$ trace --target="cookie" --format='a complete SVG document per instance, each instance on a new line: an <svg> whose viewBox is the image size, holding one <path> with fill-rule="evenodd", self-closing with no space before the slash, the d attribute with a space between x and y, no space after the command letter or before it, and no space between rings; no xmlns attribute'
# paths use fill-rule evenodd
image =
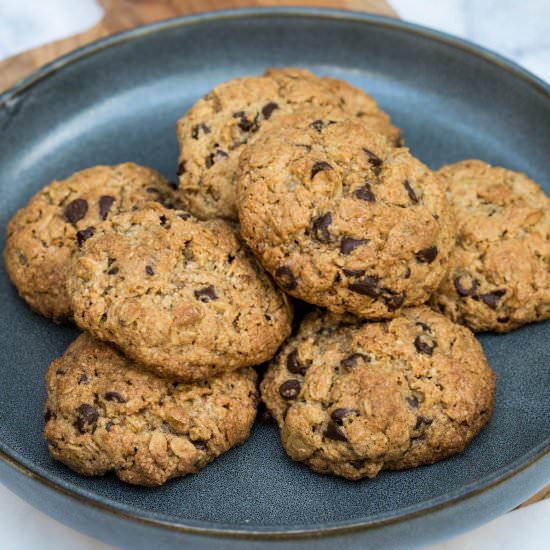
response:
<svg viewBox="0 0 550 550"><path fill-rule="evenodd" d="M67 287L72 300L76 323L100 339L114 343L129 357L145 365L159 375L190 381L205 379L222 372L261 363L271 358L290 331L292 312L287 297L277 289L227 223L220 220L201 222L180 211L167 210L154 202L141 210L111 217L85 242L73 261Z"/></svg>
<svg viewBox="0 0 550 550"><path fill-rule="evenodd" d="M524 174L492 166L478 160L468 160L444 167L439 171L457 220L457 244L452 257L449 271L431 301L432 305L454 321L467 325L474 331L486 331L507 332L527 323L550 318L550 200L539 186Z"/></svg>
<svg viewBox="0 0 550 550"><path fill-rule="evenodd" d="M288 294L338 313L349 312L367 318L386 319L397 314L402 307L424 303L439 284L447 268L449 256L454 243L454 226L452 215L439 181L427 167L410 155L407 149L390 146L386 140L361 122L337 118L313 119L309 112L282 117L245 149L240 160L240 176L237 189L237 201L242 235L263 265Z"/></svg>
<svg viewBox="0 0 550 550"><path fill-rule="evenodd" d="M77 338L61 357L51 364L46 374L47 394L44 435L52 456L80 474L94 476L113 471L122 480L129 483L148 486L161 485L169 479L197 472L223 453L247 439L256 414L257 401L256 374L252 368L246 368L193 384L177 383L142 370L113 347L85 333Z"/></svg>
<svg viewBox="0 0 550 550"><path fill-rule="evenodd" d="M270 365L261 386L261 397L280 426L282 443L290 458L305 463L316 472L333 474L354 480L366 477L373 478L382 469L396 470L430 464L460 452L490 419L494 402L495 376L488 366L481 347L469 329L456 324L425 306L404 310L401 316L386 322L363 322L319 312L311 314L304 320L296 335L289 339Z"/></svg>
<svg viewBox="0 0 550 550"><path fill-rule="evenodd" d="M114 166L98 166L79 171L63 181L55 181L38 192L25 207L18 211L8 224L4 259L9 276L20 294L35 311L58 322L71 321L72 309L65 287L68 264L74 252L95 230L102 221L119 212L133 208L154 199L168 206L178 202L172 184L154 170L129 163Z"/></svg>
<svg viewBox="0 0 550 550"><path fill-rule="evenodd" d="M197 102L177 123L177 134L180 147L179 165L180 193L186 209L202 219L218 217L236 220L234 178L239 156L246 144L266 123L276 119L282 114L295 112L311 106L319 107L328 106L341 109L346 115L360 118L388 137L394 143L401 143L400 131L392 125L389 118L369 95L362 90L342 81L326 77L320 78L306 70L294 68L271 68L262 76L239 78L220 84Z"/></svg>

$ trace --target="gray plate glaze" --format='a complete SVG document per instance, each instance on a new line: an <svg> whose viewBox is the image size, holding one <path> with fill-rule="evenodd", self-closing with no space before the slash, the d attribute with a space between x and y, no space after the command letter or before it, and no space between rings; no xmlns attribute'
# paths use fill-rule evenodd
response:
<svg viewBox="0 0 550 550"><path fill-rule="evenodd" d="M550 90L544 83L505 60L457 39L398 21L361 14L302 9L221 12L160 23L101 41L51 64L0 97L0 219L3 240L6 221L43 185L89 165L130 160L152 166L174 179L177 155L175 122L195 100L219 82L242 75L257 74L270 65L297 65L347 80L368 90L403 130L412 152L433 167L471 156L526 172L550 191ZM479 524L515 506L550 480L550 323L534 324L504 336L487 334L480 337L490 363L498 375L498 397L493 421L462 455L436 465L403 472L381 473L377 478L354 483L315 474L284 456L275 427L257 425L248 443L226 454L203 472L152 490L124 485L111 476L92 479L80 477L51 459L41 438L44 391L43 375L50 361L61 354L78 333L74 328L56 326L31 312L18 297L1 268L0 344L1 348L0 473L5 484L37 506L69 525L116 544L135 547L168 547L176 543L213 548L250 548L263 545L332 547L337 541L355 547L376 544L408 546L434 541Z"/></svg>

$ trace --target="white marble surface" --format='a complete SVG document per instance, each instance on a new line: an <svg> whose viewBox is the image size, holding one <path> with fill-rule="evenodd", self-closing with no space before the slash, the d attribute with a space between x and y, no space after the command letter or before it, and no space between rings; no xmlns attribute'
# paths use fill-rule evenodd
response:
<svg viewBox="0 0 550 550"><path fill-rule="evenodd" d="M513 59L545 80L550 81L550 0L389 0L403 19L429 26L469 39ZM101 9L94 0L0 0L0 59L39 45L77 33L95 24L101 17ZM60 524L34 509L0 485L0 548L7 550L56 550L68 548L75 550L107 550L111 548L82 535ZM516 550L536 550L547 548L550 537L550 499L522 510L509 513L482 527L443 544L438 545L429 550Z"/></svg>

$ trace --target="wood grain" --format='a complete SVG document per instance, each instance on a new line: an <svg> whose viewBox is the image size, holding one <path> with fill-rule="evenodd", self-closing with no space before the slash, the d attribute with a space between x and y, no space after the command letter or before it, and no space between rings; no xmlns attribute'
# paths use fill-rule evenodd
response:
<svg viewBox="0 0 550 550"><path fill-rule="evenodd" d="M277 5L278 6L300 6L325 7L363 11L385 15L395 16L396 14L385 0L218 0L99 0L105 12L102 20L92 28L80 34L27 51L0 62L0 90L6 89L41 66L77 48L114 33L130 29L144 24L189 14L207 11L244 7Z"/></svg>
<svg viewBox="0 0 550 550"><path fill-rule="evenodd" d="M4 90L43 65L77 48L109 35L145 24L188 14L232 8L262 6L301 6L324 7L362 11L396 17L396 13L386 1L382 0L210 0L99 0L105 12L102 20L95 26L80 34L27 51L0 62L0 90ZM520 508L550 497L550 485L520 506Z"/></svg>

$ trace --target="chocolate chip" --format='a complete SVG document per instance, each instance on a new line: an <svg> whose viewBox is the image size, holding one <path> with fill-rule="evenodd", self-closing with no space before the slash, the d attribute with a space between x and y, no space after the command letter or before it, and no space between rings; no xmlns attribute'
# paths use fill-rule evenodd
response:
<svg viewBox="0 0 550 550"><path fill-rule="evenodd" d="M165 226L168 220L168 218L166 216L162 215L159 218L159 222L161 226Z"/></svg>
<svg viewBox="0 0 550 550"><path fill-rule="evenodd" d="M312 231L314 238L320 242L326 243L330 242L331 236L328 228L332 222L332 216L330 212L329 212L315 218L312 223Z"/></svg>
<svg viewBox="0 0 550 550"><path fill-rule="evenodd" d="M417 419L414 429L419 429L423 424L427 426L431 425L433 423L433 419L428 418L423 416L418 416Z"/></svg>
<svg viewBox="0 0 550 550"><path fill-rule="evenodd" d="M311 179L313 179L317 173L324 171L332 170L332 166L328 163L324 161L318 161L313 164L311 171Z"/></svg>
<svg viewBox="0 0 550 550"><path fill-rule="evenodd" d="M403 185L405 188L411 201L414 203L418 203L418 198L414 190L411 186L408 180L403 181Z"/></svg>
<svg viewBox="0 0 550 550"><path fill-rule="evenodd" d="M79 247L89 238L95 233L96 228L94 226L90 226L86 228L81 230L79 230L76 234L77 242Z"/></svg>
<svg viewBox="0 0 550 550"><path fill-rule="evenodd" d="M345 359L341 360L340 364L346 368L351 369L357 366L360 359L366 362L370 362L371 358L367 355L360 353L354 353Z"/></svg>
<svg viewBox="0 0 550 550"><path fill-rule="evenodd" d="M283 266L278 268L275 272L275 276L277 280L282 288L289 291L295 289L297 285L296 279L291 269L287 266Z"/></svg>
<svg viewBox="0 0 550 550"><path fill-rule="evenodd" d="M186 161L181 161L178 166L177 172L177 176L179 176L183 175L186 171Z"/></svg>
<svg viewBox="0 0 550 550"><path fill-rule="evenodd" d="M268 102L262 109L262 114L266 120L269 119L274 111L279 108L278 104L275 102Z"/></svg>
<svg viewBox="0 0 550 550"><path fill-rule="evenodd" d="M327 427L323 434L326 438L339 441L347 441L347 437L342 430L334 421L330 420L327 425Z"/></svg>
<svg viewBox="0 0 550 550"><path fill-rule="evenodd" d="M438 249L435 245L418 251L415 255L417 260L422 263L432 263L436 258L438 253Z"/></svg>
<svg viewBox="0 0 550 550"><path fill-rule="evenodd" d="M366 461L367 460L352 460L348 462L350 463L349 464L356 469L360 469L365 465Z"/></svg>
<svg viewBox="0 0 550 550"><path fill-rule="evenodd" d="M279 392L282 398L287 400L294 399L298 396L301 390L301 384L298 380L292 379L282 383L279 389Z"/></svg>
<svg viewBox="0 0 550 550"><path fill-rule="evenodd" d="M496 320L500 323L505 323L509 322L510 318L508 317L500 317Z"/></svg>
<svg viewBox="0 0 550 550"><path fill-rule="evenodd" d="M227 257L227 262L230 264L232 264L235 259L235 256L234 256L230 254Z"/></svg>
<svg viewBox="0 0 550 550"><path fill-rule="evenodd" d="M369 182L365 182L364 186L358 189L354 193L355 197L362 200L369 202L375 202L376 199Z"/></svg>
<svg viewBox="0 0 550 550"><path fill-rule="evenodd" d="M46 423L50 421L52 418L56 418L56 414L51 411L52 410L46 409L44 416L44 419Z"/></svg>
<svg viewBox="0 0 550 550"><path fill-rule="evenodd" d="M213 166L215 162L216 157L220 157L224 158L229 156L228 155L225 151L219 149L212 153L206 158L205 163L206 168L209 168Z"/></svg>
<svg viewBox="0 0 550 550"><path fill-rule="evenodd" d="M381 295L382 291L378 285L379 278L375 276L370 276L366 275L363 279L349 285L349 289L353 292L371 297L372 298L377 298Z"/></svg>
<svg viewBox="0 0 550 550"><path fill-rule="evenodd" d="M499 300L506 294L506 290L502 289L496 290L491 292L479 295L479 298L489 307L494 310L497 310Z"/></svg>
<svg viewBox="0 0 550 550"><path fill-rule="evenodd" d="M410 267L407 266L404 273L403 278L406 279L410 278L411 274L411 270Z"/></svg>
<svg viewBox="0 0 550 550"><path fill-rule="evenodd" d="M180 183L169 180L168 179L167 184L170 188L174 190L178 190L179 188L179 184Z"/></svg>
<svg viewBox="0 0 550 550"><path fill-rule="evenodd" d="M206 451L207 449L207 445L205 441L198 440L196 441L192 441L192 442L196 449L200 450L201 451Z"/></svg>
<svg viewBox="0 0 550 550"><path fill-rule="evenodd" d="M105 220L115 200L114 196L104 195L99 198L99 215L102 220Z"/></svg>
<svg viewBox="0 0 550 550"><path fill-rule="evenodd" d="M383 290L389 294L384 295L384 301L389 311L394 311L400 307L401 307L404 301L405 297L405 293L395 293L387 289Z"/></svg>
<svg viewBox="0 0 550 550"><path fill-rule="evenodd" d="M67 373L63 370L61 369L57 369L59 370L56 370L56 375L61 376L65 375Z"/></svg>
<svg viewBox="0 0 550 550"><path fill-rule="evenodd" d="M74 200L67 205L64 210L64 216L67 221L71 223L75 223L84 218L88 209L88 205L87 200L80 198Z"/></svg>
<svg viewBox="0 0 550 550"><path fill-rule="evenodd" d="M473 296L478 288L478 284L476 280L472 279L469 275L458 275L453 278L453 283L456 290L460 297L464 297ZM467 279L470 284L467 286L464 285L464 280Z"/></svg>
<svg viewBox="0 0 550 550"><path fill-rule="evenodd" d="M341 425L343 420L346 416L355 416L360 414L359 410L351 408L336 408L331 414L331 418L336 424Z"/></svg>
<svg viewBox="0 0 550 550"><path fill-rule="evenodd" d="M433 351L437 345L436 341L429 337L422 335L420 335L415 338L414 343L415 347L419 353L425 354L429 356L432 356Z"/></svg>
<svg viewBox="0 0 550 550"><path fill-rule="evenodd" d="M415 324L420 327L423 331L430 333L432 332L432 330L430 326L423 322L419 321L418 320Z"/></svg>
<svg viewBox="0 0 550 550"><path fill-rule="evenodd" d="M244 111L240 111L233 114L233 118L239 118L238 127L242 130L246 132L255 132L259 129L259 125L258 120L259 116L257 114L252 121L248 119L246 114Z"/></svg>
<svg viewBox="0 0 550 550"><path fill-rule="evenodd" d="M348 255L355 249L360 246L368 244L370 242L369 239L356 239L348 237L344 237L341 241L340 246L340 250L343 255Z"/></svg>
<svg viewBox="0 0 550 550"><path fill-rule="evenodd" d="M204 133L202 134L207 134L211 131L209 127L205 124L204 123L200 123L200 124L193 126L191 132L191 137L196 140L198 139L201 131Z"/></svg>
<svg viewBox="0 0 550 550"><path fill-rule="evenodd" d="M78 380L78 384L87 384L88 382L88 378L86 374L84 373L82 374L81 374Z"/></svg>
<svg viewBox="0 0 550 550"><path fill-rule="evenodd" d="M96 408L86 403L82 403L76 410L77 417L76 424L77 427L81 433L84 433L86 426L89 425L93 427L99 418L99 414Z"/></svg>
<svg viewBox="0 0 550 550"><path fill-rule="evenodd" d="M307 368L299 363L296 351L294 349L287 357L286 364L288 371L294 374L304 374Z"/></svg>
<svg viewBox="0 0 550 550"><path fill-rule="evenodd" d="M190 214L186 212L181 212L177 214L177 218L178 217L184 220L187 220L191 218L191 214Z"/></svg>
<svg viewBox="0 0 550 550"><path fill-rule="evenodd" d="M217 295L214 287L210 285L203 288L199 290L194 290L194 295L196 299L202 302L207 303L213 300L218 300L218 295Z"/></svg>
<svg viewBox="0 0 550 550"><path fill-rule="evenodd" d="M108 420L105 426L105 428L107 432L110 432L112 424L112 423L109 419L109 422Z"/></svg>
<svg viewBox="0 0 550 550"><path fill-rule="evenodd" d="M322 120L314 120L310 125L310 127L314 129L318 132L320 133L322 130L324 126L324 124Z"/></svg>
<svg viewBox="0 0 550 550"><path fill-rule="evenodd" d="M113 275L118 273L119 272L119 268L115 266L116 267L111 268L107 273L109 275Z"/></svg>
<svg viewBox="0 0 550 550"><path fill-rule="evenodd" d="M122 396L120 393L113 391L108 391L110 392L106 392L104 396L106 401L115 401L119 403L125 403L126 401Z"/></svg>
<svg viewBox="0 0 550 550"><path fill-rule="evenodd" d="M413 408L418 408L419 404L419 402L416 396L408 396L405 398L408 404Z"/></svg>
<svg viewBox="0 0 550 550"><path fill-rule="evenodd" d="M374 153L368 149L367 148L363 148L363 150L367 156L369 160L369 163L374 167L380 167L382 164L382 159L381 159Z"/></svg>
<svg viewBox="0 0 550 550"><path fill-rule="evenodd" d="M346 276L355 277L359 277L364 275L365 274L365 270L355 269L356 270L351 269L347 269L343 268L342 271Z"/></svg>
<svg viewBox="0 0 550 550"><path fill-rule="evenodd" d="M147 275L152 276L155 274L153 267L150 265L146 265L145 267L145 271Z"/></svg>

